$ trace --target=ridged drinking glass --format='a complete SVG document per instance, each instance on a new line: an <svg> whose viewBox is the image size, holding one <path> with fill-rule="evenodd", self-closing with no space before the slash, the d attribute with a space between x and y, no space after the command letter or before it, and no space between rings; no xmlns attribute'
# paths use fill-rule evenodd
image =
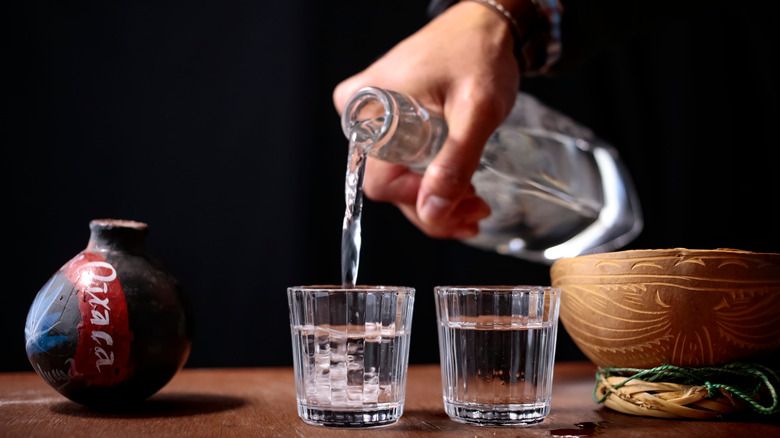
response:
<svg viewBox="0 0 780 438"><path fill-rule="evenodd" d="M452 420L475 425L527 425L541 422L549 414L560 297L560 289L541 286L526 286L476 287L435 287L436 308L439 324L439 340L444 402L445 410Z"/></svg>
<svg viewBox="0 0 780 438"><path fill-rule="evenodd" d="M414 288L387 286L363 286L347 289L336 286L306 286L287 288L290 314L298 411L301 418L308 424L341 427L368 427L392 424L400 418L403 411L414 296Z"/></svg>

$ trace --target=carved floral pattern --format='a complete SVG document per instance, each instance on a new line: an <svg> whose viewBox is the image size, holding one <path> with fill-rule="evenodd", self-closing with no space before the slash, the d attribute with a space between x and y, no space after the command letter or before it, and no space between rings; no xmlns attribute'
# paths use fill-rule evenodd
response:
<svg viewBox="0 0 780 438"><path fill-rule="evenodd" d="M551 269L552 285L562 289L560 317L565 328L579 348L597 365L646 368L668 363L680 366L699 366L720 364L770 353L780 348L780 254L763 254L731 250L673 250L629 251L592 255L560 260Z"/></svg>

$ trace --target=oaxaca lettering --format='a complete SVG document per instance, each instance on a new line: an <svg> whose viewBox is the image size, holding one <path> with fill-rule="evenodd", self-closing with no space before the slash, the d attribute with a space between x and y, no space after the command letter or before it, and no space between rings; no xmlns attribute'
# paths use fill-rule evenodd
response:
<svg viewBox="0 0 780 438"><path fill-rule="evenodd" d="M86 272L83 278L88 279L87 288L82 292L90 297L88 304L92 305L90 324L99 327L110 325L110 314L109 299L106 295L110 282L116 279L116 271L113 266L106 262L89 262L82 267ZM112 365L114 362L114 354L110 348L113 344L113 339L111 335L101 330L92 329L90 333L90 337L96 344L94 350L96 358L95 365L99 373L101 366ZM107 275L100 275L104 268L106 271ZM100 297L95 294L102 294Z"/></svg>
<svg viewBox="0 0 780 438"><path fill-rule="evenodd" d="M129 329L126 301L114 266L101 258L99 254L83 252L82 257L77 257L71 265L69 274L78 293L81 322L78 327L78 341L70 372L72 378L78 380L87 380L94 384L110 384L121 381L131 372L129 368L129 351L133 336Z"/></svg>

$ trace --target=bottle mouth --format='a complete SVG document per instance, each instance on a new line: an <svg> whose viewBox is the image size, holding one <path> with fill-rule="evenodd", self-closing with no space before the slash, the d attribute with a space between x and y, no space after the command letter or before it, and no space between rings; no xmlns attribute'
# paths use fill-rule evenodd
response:
<svg viewBox="0 0 780 438"><path fill-rule="evenodd" d="M397 122L393 114L394 102L392 96L384 90L374 87L365 87L356 92L347 104L342 114L341 123L343 134L353 143L369 147L380 146L386 139L386 134L392 131L392 125Z"/></svg>
<svg viewBox="0 0 780 438"><path fill-rule="evenodd" d="M90 221L90 228L103 229L124 228L142 230L144 230L149 226L145 223L132 220L119 219L102 218L98 219L94 219Z"/></svg>

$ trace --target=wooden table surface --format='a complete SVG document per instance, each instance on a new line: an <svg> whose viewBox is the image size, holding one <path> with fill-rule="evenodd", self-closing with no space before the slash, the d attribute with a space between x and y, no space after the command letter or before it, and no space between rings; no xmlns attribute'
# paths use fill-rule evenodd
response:
<svg viewBox="0 0 780 438"><path fill-rule="evenodd" d="M591 399L595 368L591 363L556 363L551 413L543 423L524 427L484 427L465 425L451 421L443 411L439 365L410 365L404 415L395 425L378 428L357 430L324 428L303 423L297 415L293 374L292 368L184 369L167 386L132 413L110 414L93 412L62 397L33 372L0 374L0 437L196 437L347 437L415 437L419 436L444 437L652 437L740 437L761 438L780 437L778 417L703 421L670 420L638 417L618 413L596 404Z"/></svg>

